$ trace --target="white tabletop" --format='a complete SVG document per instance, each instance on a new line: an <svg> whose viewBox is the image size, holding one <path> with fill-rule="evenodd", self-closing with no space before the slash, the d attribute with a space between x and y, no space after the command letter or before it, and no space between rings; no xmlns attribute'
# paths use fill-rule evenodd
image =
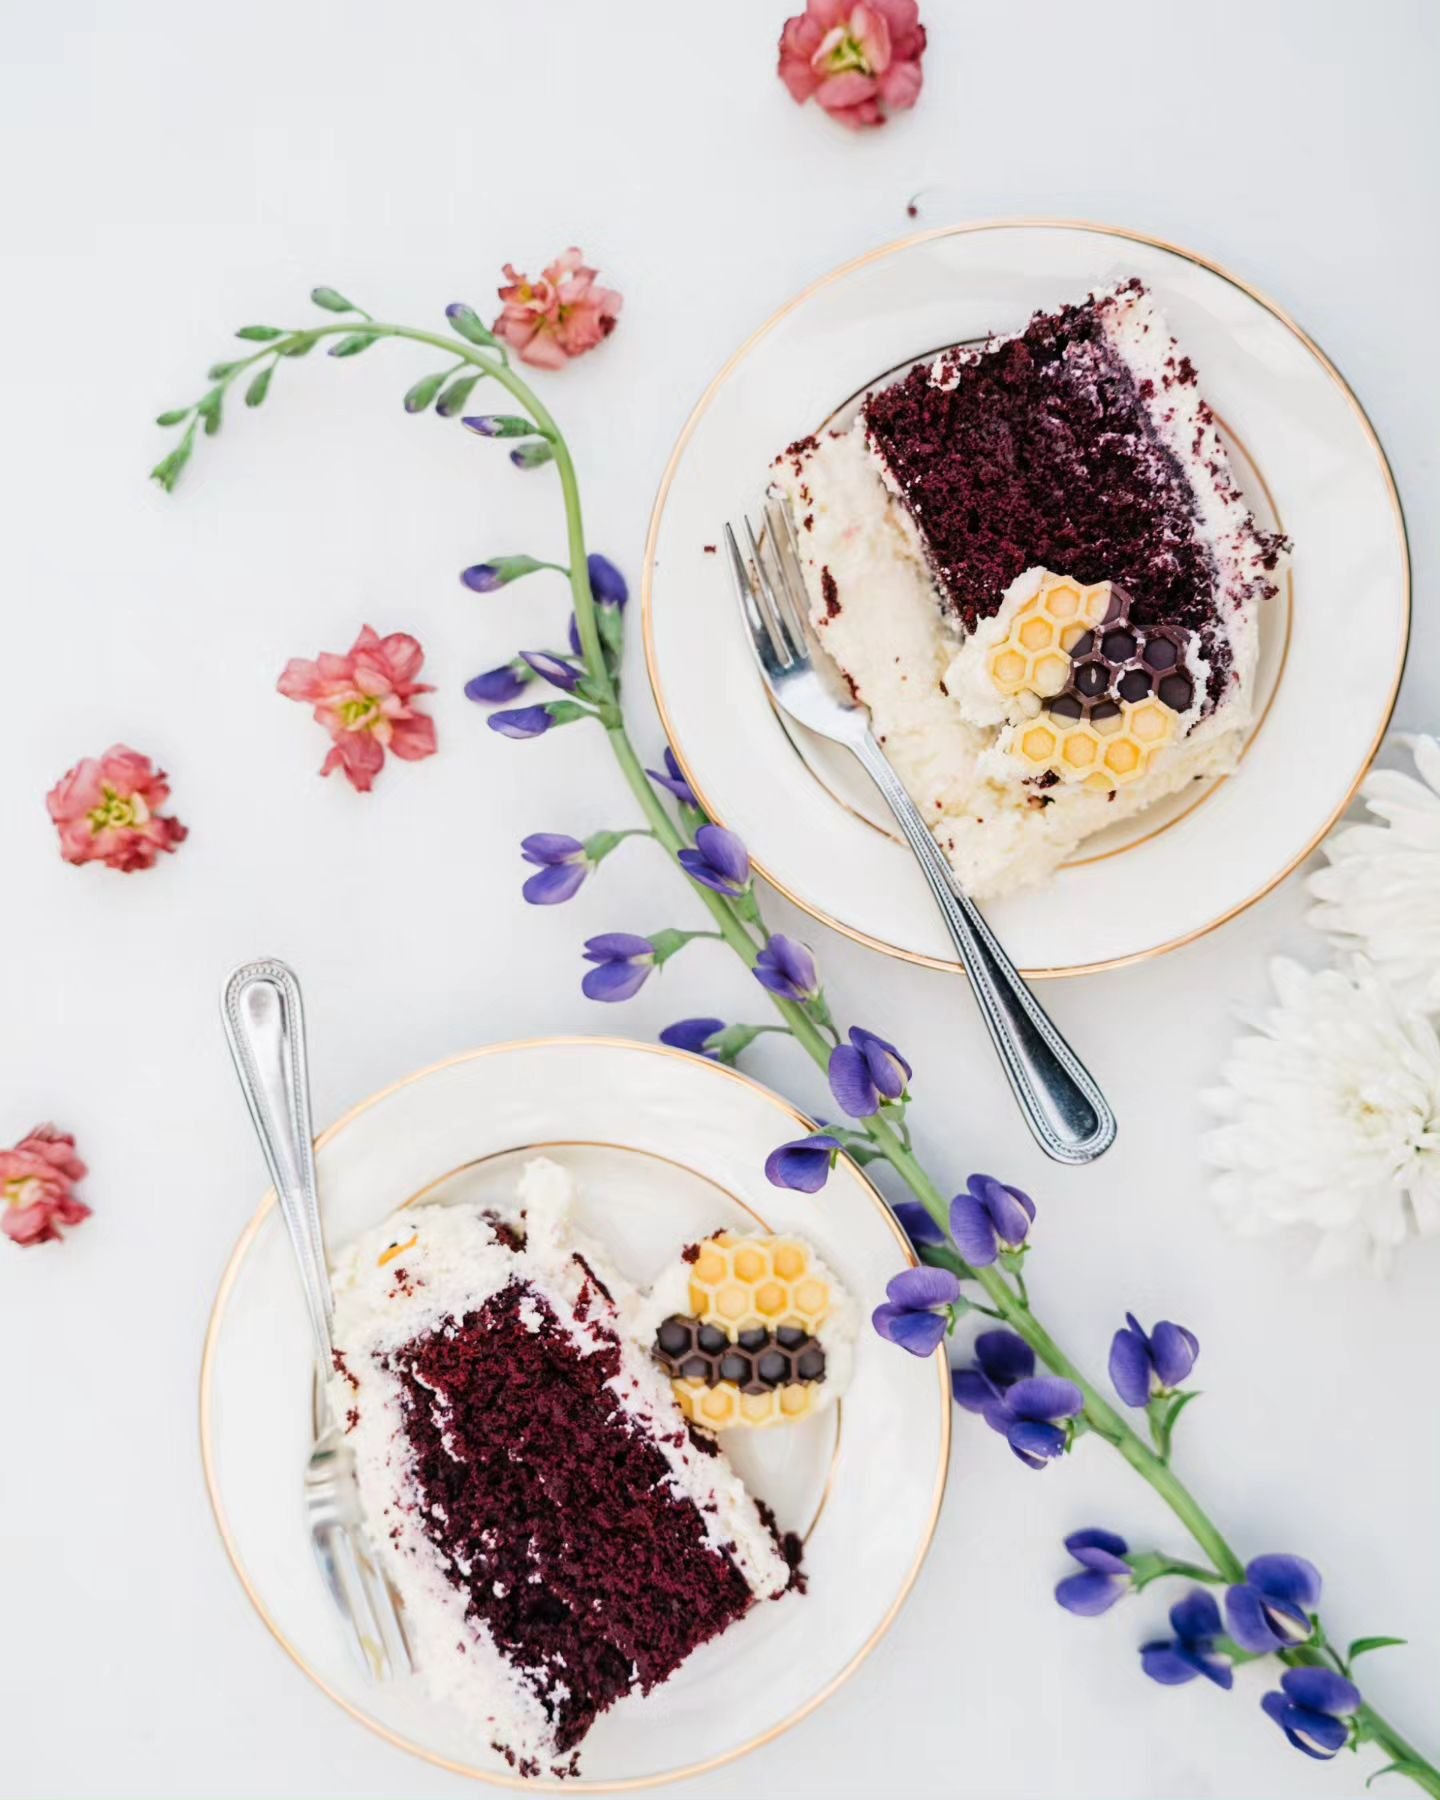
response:
<svg viewBox="0 0 1440 1800"><path fill-rule="evenodd" d="M457 297L488 311L502 260L530 268L577 241L626 297L614 340L548 384L582 465L592 541L636 575L655 482L689 404L734 345L812 276L919 223L1028 212L1122 222L1213 254L1294 312L1351 378L1387 445L1408 507L1418 574L1416 634L1399 723L1440 720L1435 437L1436 13L1421 0L976 5L927 0L933 43L917 113L861 140L789 101L771 69L785 2L473 5L131 3L11 9L0 89L6 626L0 1140L52 1115L79 1135L96 1216L61 1249L0 1252L3 1791L21 1796L446 1796L464 1784L376 1741L331 1706L269 1641L224 1560L201 1485L195 1421L199 1348L216 1278L263 1182L217 1026L216 986L227 965L261 951L289 957L307 983L320 1122L404 1071L483 1041L562 1030L653 1032L676 1015L754 1007L747 980L719 946L699 946L622 1012L580 998L577 941L592 931L691 921L641 846L565 909L526 909L515 842L527 831L628 823L623 783L565 735L518 747L490 736L459 684L564 617L558 586L467 596L455 571L489 552L558 548L554 484L501 470L499 451L398 407L417 364L400 348L281 369L263 417L232 416L171 501L144 480L161 447L151 416L192 398L236 325L304 320L308 288L329 281L392 318L433 319ZM1028 1145L961 985L823 935L818 943L837 1010L899 1039L915 1066L919 1144L947 1181L984 1167L1031 1188L1043 1210L1031 1286L1058 1334L1096 1368L1124 1308L1181 1319L1201 1336L1204 1398L1183 1423L1178 1464L1240 1545L1312 1555L1340 1630L1413 1639L1369 1663L1367 1690L1433 1751L1440 1600L1440 1440L1432 1426L1440 1246L1410 1253L1392 1280L1307 1281L1290 1251L1227 1240L1204 1201L1197 1100L1275 949L1318 955L1296 880L1223 931L1160 961L1052 991L1055 1012L1106 1082L1126 1129L1092 1172L1056 1172ZM1128 1800L1360 1793L1370 1755L1320 1775L1258 1712L1259 1680L1163 1691L1140 1677L1134 1649L1164 1615L1159 1591L1098 1622L1061 1615L1050 1597L1065 1531L1092 1522L1180 1546L1153 1497L1097 1444L1037 1476L961 1417L944 1520L920 1589L858 1677L797 1730L687 1793ZM368 800L316 776L325 740L273 687L286 658L344 646L364 620L424 641L442 754L387 770ZM42 798L61 770L120 738L163 761L192 838L161 869L132 879L61 863ZM820 1103L815 1074L769 1046L751 1065L803 1104ZM630 697L641 739L655 738L636 644Z"/></svg>

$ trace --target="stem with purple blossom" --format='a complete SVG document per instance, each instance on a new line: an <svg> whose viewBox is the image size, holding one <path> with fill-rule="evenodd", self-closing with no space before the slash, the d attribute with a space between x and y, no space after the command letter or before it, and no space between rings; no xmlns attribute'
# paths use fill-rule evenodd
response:
<svg viewBox="0 0 1440 1800"><path fill-rule="evenodd" d="M627 733L619 695L618 626L603 625L592 586L577 475L570 450L551 413L509 364L508 353L468 307L451 307L448 316L458 339L415 328L377 322L331 289L316 289L313 298L326 312L353 315L338 323L291 331L265 326L246 327L240 335L263 346L252 355L210 369L211 388L197 404L160 415L162 426L184 427L180 443L151 473L169 491L191 457L199 426L211 437L220 429L225 398L241 375L266 364L248 383L246 405L264 403L274 371L327 337L339 338L330 354L349 357L388 337L434 348L457 361L441 373L420 379L406 394L407 412L435 407L444 417L455 416L480 378L497 381L525 411L526 419L476 419L483 436L524 438L527 420L541 454L516 461L524 469L553 461L563 496L569 559L568 571L583 678L580 704L551 702L550 723L592 718L600 725L651 834L685 875L715 924L715 932L667 932L667 955L691 937L720 937L752 972L770 941L746 873L738 892L695 873L696 837L706 829L703 813L682 799L678 821L652 782ZM952 1234L950 1204L914 1153L904 1112L909 1097L902 1082L894 1095L880 1094L872 1111L836 1133L842 1146L888 1162L939 1230L941 1240L917 1245L922 1260L980 1288L985 1302L956 1302L951 1318L971 1308L1001 1321L1055 1377L1074 1386L1082 1404L1067 1430L1066 1447L1081 1430L1103 1439L1165 1502L1209 1560L1208 1568L1145 1552L1118 1563L1136 1589L1164 1575L1235 1587L1247 1581L1247 1567L1169 1464L1169 1433L1187 1395L1168 1397L1164 1413L1148 1408L1155 1445L1147 1444L1062 1350L1032 1310L1016 1254L979 1267L960 1253ZM748 1029L787 1030L823 1072L832 1071L832 1056L846 1054L818 987L795 1000L765 984L784 1026ZM1407 1776L1428 1794L1440 1800L1440 1772L1356 1694L1346 1736L1352 1748L1371 1741L1390 1756L1389 1770ZM1306 1613L1313 1635L1274 1652L1290 1669L1321 1668L1348 1679L1350 1656L1393 1640L1360 1640L1345 1658L1330 1646L1316 1614ZM494 585L555 564L514 557ZM1305 1709L1276 1695L1267 1698L1299 1718Z"/></svg>

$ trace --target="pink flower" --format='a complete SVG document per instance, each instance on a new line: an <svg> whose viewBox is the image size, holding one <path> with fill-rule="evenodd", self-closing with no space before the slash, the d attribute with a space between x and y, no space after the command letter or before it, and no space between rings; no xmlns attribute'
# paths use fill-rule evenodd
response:
<svg viewBox="0 0 1440 1800"><path fill-rule="evenodd" d="M115 744L100 759L86 758L67 772L47 795L47 808L58 829L63 859L75 865L97 860L123 872L152 868L161 852L171 852L188 835L186 827L175 818L162 816L160 809L169 797L168 777L146 757L122 744Z"/></svg>
<svg viewBox="0 0 1440 1800"><path fill-rule="evenodd" d="M35 1127L15 1148L0 1151L0 1201L3 1205L0 1227L8 1237L23 1247L61 1239L60 1225L75 1226L91 1215L91 1209L72 1194L74 1184L86 1176L86 1166L74 1153L75 1138L48 1123Z"/></svg>
<svg viewBox="0 0 1440 1800"><path fill-rule="evenodd" d="M413 637L399 632L382 638L366 624L347 654L321 653L317 661L291 658L278 682L278 691L287 698L314 703L314 718L327 729L334 743L319 772L325 777L339 767L357 791L368 792L389 751L404 760L419 761L435 753L437 747L434 720L410 704L415 696L434 691L432 686L414 680L424 661L423 649Z"/></svg>
<svg viewBox="0 0 1440 1800"><path fill-rule="evenodd" d="M507 262L504 271L508 284L498 290L504 308L492 327L496 335L517 350L522 360L536 366L554 369L597 346L613 330L623 302L619 292L595 286L597 271L583 265L582 251L572 246L546 267L540 280L533 282Z"/></svg>
<svg viewBox="0 0 1440 1800"><path fill-rule="evenodd" d="M807 11L786 21L780 41L778 72L794 99L801 104L812 98L841 123L854 131L884 124L887 110L913 107L922 86L921 60L926 46L926 31L919 21L917 0L808 0Z"/></svg>

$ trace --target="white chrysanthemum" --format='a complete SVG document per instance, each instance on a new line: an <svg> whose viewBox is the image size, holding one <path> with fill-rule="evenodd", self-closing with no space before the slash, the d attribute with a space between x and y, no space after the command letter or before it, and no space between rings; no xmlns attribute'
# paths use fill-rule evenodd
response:
<svg viewBox="0 0 1440 1800"><path fill-rule="evenodd" d="M1221 1121L1204 1139L1205 1158L1219 1169L1211 1195L1230 1225L1243 1234L1260 1235L1293 1225L1319 1233L1312 1265L1318 1272L1364 1260L1381 1269L1409 1236L1440 1231L1440 1039L1425 1013L1406 1004L1372 967L1357 958L1352 970L1311 971L1283 958L1271 963L1277 1002L1254 1021L1254 1030L1238 1038L1222 1071L1224 1085L1201 1096L1204 1106Z"/></svg>
<svg viewBox="0 0 1440 1800"><path fill-rule="evenodd" d="M1430 1008L1440 1007L1440 743L1426 735L1398 739L1410 749L1419 778L1397 769L1375 769L1360 789L1372 821L1350 824L1333 835L1324 847L1330 866L1311 875L1308 886L1318 902L1308 917L1343 949L1361 952L1396 985Z"/></svg>

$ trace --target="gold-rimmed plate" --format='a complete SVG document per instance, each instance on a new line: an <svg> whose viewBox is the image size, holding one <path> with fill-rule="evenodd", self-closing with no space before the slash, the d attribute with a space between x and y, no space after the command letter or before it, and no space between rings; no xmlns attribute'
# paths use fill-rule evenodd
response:
<svg viewBox="0 0 1440 1800"><path fill-rule="evenodd" d="M1410 581L1403 518L1388 463L1360 404L1323 352L1271 301L1197 254L1116 228L1064 221L996 221L926 232L873 252L817 281L766 324L725 366L690 417L661 482L647 546L643 604L647 665L663 721L680 763L711 816L741 833L759 870L802 909L861 943L939 969L959 968L922 879L852 768L814 743L791 737L767 703L745 643L723 559L711 553L725 519L755 508L776 450L833 417L851 397L934 347L1021 326L1032 313L1137 273L1149 284L1200 372L1206 395L1223 419L1238 473L1257 516L1288 531L1297 549L1284 587L1264 618L1256 718L1238 774L1175 798L1091 842L1048 883L987 908L1015 960L1032 976L1087 973L1143 959L1192 940L1238 914L1295 869L1343 811L1377 748L1393 709L1409 635Z"/></svg>
<svg viewBox="0 0 1440 1800"><path fill-rule="evenodd" d="M541 1151L573 1170L581 1190L579 1222L632 1278L646 1282L697 1236L724 1225L798 1232L812 1241L868 1314L910 1251L879 1195L857 1170L842 1163L819 1201L766 1184L762 1160L775 1144L808 1129L808 1121L750 1079L679 1051L610 1039L551 1039L482 1049L416 1073L362 1103L316 1140L322 1203L330 1243L337 1246L405 1202L512 1197L521 1163ZM792 1604L758 1609L722 1638L702 1648L654 1695L625 1699L599 1722L582 1748L582 1776L564 1781L565 1791L645 1787L719 1765L765 1743L808 1713L862 1664L909 1592L934 1532L948 1457L950 1400L944 1355L915 1363L863 1331L845 1400L793 1429L728 1436L725 1445L753 1490L805 1539L809 1592ZM206 1481L225 1547L250 1599L281 1646L327 1695L377 1734L435 1764L502 1786L547 1787L519 1779L462 1718L429 1698L420 1680L375 1687L355 1667L310 1555L299 1486L311 1435L308 1330L282 1224L268 1194L231 1255L212 1314L201 1375L201 1434Z"/></svg>

